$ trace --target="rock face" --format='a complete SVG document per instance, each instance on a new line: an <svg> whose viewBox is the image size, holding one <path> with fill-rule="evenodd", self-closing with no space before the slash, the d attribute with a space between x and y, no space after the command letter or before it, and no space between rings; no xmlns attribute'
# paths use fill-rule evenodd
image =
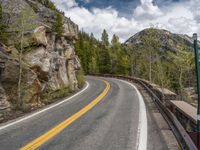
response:
<svg viewBox="0 0 200 150"><path fill-rule="evenodd" d="M80 66L80 62L75 53L74 43L78 36L78 26L71 21L70 19L63 16L64 20L63 31L62 35L58 37L57 33L52 30L55 21L56 11L48 8L43 5L36 0L0 0L3 8L4 17L4 22L7 23L10 28L8 29L12 36L8 47L2 44L0 46L0 74L1 78L0 83L0 109L14 105L17 103L17 94L19 71L19 51L14 46L17 41L19 36L16 32L21 30L17 27L13 28L16 19L20 17L21 13L24 9L28 9L31 16L34 16L33 23L25 32L26 43L24 49L27 50L23 53L22 62L23 69L22 74L22 92L21 94L23 103L27 106L34 104L42 103L41 94L44 92L56 91L68 87L72 90L76 90L78 87L78 82L76 78L76 73Z"/></svg>

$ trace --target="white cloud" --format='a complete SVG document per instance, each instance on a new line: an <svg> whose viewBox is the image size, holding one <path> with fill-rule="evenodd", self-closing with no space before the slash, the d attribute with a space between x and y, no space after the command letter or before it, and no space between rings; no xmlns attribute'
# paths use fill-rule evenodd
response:
<svg viewBox="0 0 200 150"><path fill-rule="evenodd" d="M52 0L58 7L59 9L64 10L69 9L73 7L76 7L78 5L75 0Z"/></svg>
<svg viewBox="0 0 200 150"><path fill-rule="evenodd" d="M139 30L141 29L141 25L134 20L135 19L127 20L129 19L123 17L119 17L119 15L117 11L115 9L111 8L101 9L95 8L90 11L85 8L81 7L75 7L67 11L65 11L66 16L71 18L74 22L78 24L80 28L82 28L87 32L93 32L96 37L100 39L103 29L106 29L110 36L110 38L113 34L117 34L120 38L121 41L123 41L127 39L127 38L135 33Z"/></svg>
<svg viewBox="0 0 200 150"><path fill-rule="evenodd" d="M169 27L170 27L172 32L184 33L187 34L185 33L192 35L193 31L197 31L198 29L196 25L196 22L194 20L183 17L179 17L181 18L173 18L169 19Z"/></svg>
<svg viewBox="0 0 200 150"><path fill-rule="evenodd" d="M141 0L141 4L133 11L133 16L129 19L124 17L120 17L118 11L110 7L102 9L96 8L89 10L83 7L78 7L77 3L73 0L54 0L57 5L65 12L66 16L71 18L76 24L78 24L80 29L83 28L87 32L93 32L96 37L100 38L103 29L106 29L111 37L113 34L117 34L122 42L137 32L143 29L148 27L152 24L158 27L166 29L176 33L180 33L192 35L193 32L196 32L200 34L200 3L197 3L198 0L192 0L180 3L171 3L171 5L165 6L161 8L152 3L153 0Z"/></svg>
<svg viewBox="0 0 200 150"><path fill-rule="evenodd" d="M200 34L200 25L195 17L194 12L197 10L193 8L191 10L192 5L195 0L190 0L192 1L187 1L183 3L179 3L172 5L167 8L164 9L165 13L166 13L164 17L159 18L157 21L162 22L160 23L164 24L164 28L173 32L183 34L187 34L191 36L192 36L193 33L196 32L199 34ZM200 4L196 3L196 7L200 7Z"/></svg>
<svg viewBox="0 0 200 150"><path fill-rule="evenodd" d="M136 8L134 11L134 17L140 20L144 19L149 20L154 19L163 15L163 12L157 7L159 6L153 5L153 1L152 3L153 0L141 0L141 5L137 7Z"/></svg>
<svg viewBox="0 0 200 150"><path fill-rule="evenodd" d="M200 5L199 0L193 0L189 3L191 3L190 9L194 16L194 18L199 24L200 22Z"/></svg>

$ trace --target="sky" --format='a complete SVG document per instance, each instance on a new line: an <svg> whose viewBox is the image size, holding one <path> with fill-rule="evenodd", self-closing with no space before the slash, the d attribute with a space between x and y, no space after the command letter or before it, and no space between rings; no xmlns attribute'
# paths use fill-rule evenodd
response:
<svg viewBox="0 0 200 150"><path fill-rule="evenodd" d="M82 29L86 32L90 33L92 32L96 38L100 39L103 29L106 29L111 39L113 34L119 36L121 42L123 42L136 33L146 28L152 27L161 29L165 29L175 33L192 35L194 32L200 34L200 0L53 0L57 7L64 12L66 16L72 18L70 19L79 25L79 29Z"/></svg>

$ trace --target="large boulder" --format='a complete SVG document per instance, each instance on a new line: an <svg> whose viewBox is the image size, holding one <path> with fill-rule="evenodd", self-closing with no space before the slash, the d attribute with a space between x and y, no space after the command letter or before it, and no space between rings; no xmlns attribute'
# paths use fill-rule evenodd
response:
<svg viewBox="0 0 200 150"><path fill-rule="evenodd" d="M7 96L5 91L1 84L0 85L0 111L6 109L10 107L10 104L7 100Z"/></svg>
<svg viewBox="0 0 200 150"><path fill-rule="evenodd" d="M46 27L42 26L40 26L34 30L34 39L35 39L37 44L40 45L47 46L48 42L47 44L46 33Z"/></svg>
<svg viewBox="0 0 200 150"><path fill-rule="evenodd" d="M28 53L24 56L25 61L29 64L31 68L38 67L39 67L41 71L47 74L48 74L49 70L51 64L50 63L51 56L49 52L44 48L46 47L41 46L36 48L35 49Z"/></svg>

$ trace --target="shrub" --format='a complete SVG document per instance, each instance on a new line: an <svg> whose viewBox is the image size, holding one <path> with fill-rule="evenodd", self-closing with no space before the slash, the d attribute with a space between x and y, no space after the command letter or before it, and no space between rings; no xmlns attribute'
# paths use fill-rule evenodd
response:
<svg viewBox="0 0 200 150"><path fill-rule="evenodd" d="M82 88L84 86L85 82L84 72L82 68L77 72L78 88Z"/></svg>
<svg viewBox="0 0 200 150"><path fill-rule="evenodd" d="M64 97L69 96L72 92L72 90L68 87L62 87L64 88L54 91L48 91L44 93L42 93L41 98L45 104L49 104L56 101L57 100Z"/></svg>

